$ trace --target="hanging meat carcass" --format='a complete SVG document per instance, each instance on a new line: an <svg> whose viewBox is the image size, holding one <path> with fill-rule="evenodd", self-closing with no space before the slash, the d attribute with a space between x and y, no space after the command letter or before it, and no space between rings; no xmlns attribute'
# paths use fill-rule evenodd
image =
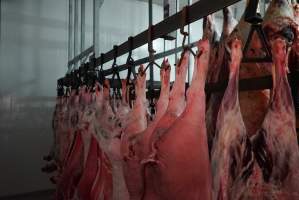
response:
<svg viewBox="0 0 299 200"><path fill-rule="evenodd" d="M162 64L161 70L160 73L161 86L160 95L158 100L156 104L156 111L157 111L154 119L149 125L145 131L134 141L133 142L137 143L136 150L138 151L139 157L140 158L142 158L149 155L149 147L151 147L150 140L151 137L155 129L162 118L165 114L169 104L170 100L170 72L171 68L169 62L168 64L168 60L164 60Z"/></svg>
<svg viewBox="0 0 299 200"><path fill-rule="evenodd" d="M264 91L258 90L260 91L244 91L239 94L240 98L240 105L241 111L245 125L249 135L253 135L261 124L265 114L267 108L269 97L269 90L262 90ZM269 75L269 71L264 67L258 64L254 63L242 63L240 67L240 79L250 78L260 76ZM232 36L236 34L238 35L242 42L244 45L247 40L250 28L250 24L244 21L244 14L239 23L231 34ZM244 56L253 57L257 55L261 56L259 50L251 47L257 45L254 43L258 43L259 40L255 38L250 49Z"/></svg>
<svg viewBox="0 0 299 200"><path fill-rule="evenodd" d="M60 195L62 194L65 199L69 199L76 198L77 194L79 198L86 199L89 195L91 188L93 184L94 180L93 174L95 175L97 167L91 160L97 157L96 151L97 145L94 140L95 137L92 124L91 124L94 117L95 112L94 106L96 105L96 101L94 101L92 94L86 86L84 86L79 89L79 102L78 100L78 96L74 97L74 103L70 102L72 106L73 111L68 114L70 120L69 124L68 140L66 144L67 148L67 153L64 159L63 166L60 179L58 186L58 190L57 194ZM94 145L90 149L90 144Z"/></svg>
<svg viewBox="0 0 299 200"><path fill-rule="evenodd" d="M146 96L146 75L144 71L143 66L140 66L138 76L137 76L135 88L136 98L134 105L130 113L129 112L128 122L122 133L121 138L121 153L123 161L123 171L128 191L129 191L130 199L140 199L140 191L142 191L142 185L138 185L142 182L139 172L138 174L138 169L139 165L136 166L135 163L130 162L131 154L133 153L130 148L131 144L130 143L131 138L143 132L147 127L147 122L146 111L147 107Z"/></svg>
<svg viewBox="0 0 299 200"><path fill-rule="evenodd" d="M295 21L293 12L292 7L289 1L285 0L272 0L268 8L264 17L263 26L264 30L269 41L270 41L272 37L276 38L276 35L281 35L288 39L293 36L297 36L296 30L296 26L294 22ZM249 135L255 134L257 130L261 125L265 116L268 106L270 94L268 89L261 91L252 91L244 92L240 93L240 100L241 110L247 130ZM240 78L250 78L259 76L270 75L271 71L271 64L250 64L242 64L240 70ZM260 57L264 55L263 51L261 49L261 45L260 41L255 34L251 44L250 50L246 56L250 56L252 57L256 56ZM243 42L247 39L250 27L248 23L244 22L243 17L236 29L239 32Z"/></svg>
<svg viewBox="0 0 299 200"><path fill-rule="evenodd" d="M73 145L69 156L67 161L64 166L62 173L59 178L59 182L57 186L57 190L56 195L57 199L70 199L74 197L75 191L80 179L82 173L84 160L83 142L82 135L79 130L74 133L75 135L74 143Z"/></svg>
<svg viewBox="0 0 299 200"><path fill-rule="evenodd" d="M203 23L203 37L201 38L207 39L209 40L211 47L211 52L210 59L209 68L207 76L207 81L209 82L213 82L214 76L216 69L217 71L216 66L218 55L219 44L220 36L218 32L214 17L214 15L212 14L205 17L204 16ZM210 95L207 95L207 101L209 101Z"/></svg>
<svg viewBox="0 0 299 200"><path fill-rule="evenodd" d="M63 125L61 128L62 132L59 134L66 134L65 139L66 140L60 141L60 144L58 148L60 152L61 155L62 153L61 159L62 171L66 164L70 155L74 141L75 133L77 131L79 123L80 123L82 116L83 107L84 103L82 103L83 93L83 88L79 88L78 96L76 90L73 89L67 101L68 102L65 106L64 110L63 121L62 120Z"/></svg>
<svg viewBox="0 0 299 200"><path fill-rule="evenodd" d="M63 173L65 166L66 166L72 151L74 144L76 132L77 132L82 118L82 114L84 106L83 107L84 103L82 103L83 93L84 88L80 88L78 94L79 92L78 96L76 90L73 89L73 90L70 97L69 98L68 110L66 111L68 115L67 116L68 120L63 122L64 123L68 123L64 126L67 126L67 135L66 140L62 143L60 142L59 150L66 149L63 151L65 151L62 162L60 173Z"/></svg>
<svg viewBox="0 0 299 200"><path fill-rule="evenodd" d="M91 192L93 184L94 184L97 172L100 170L99 167L97 160L99 156L98 154L98 150L99 146L97 141L95 137L91 135L91 140L90 142L88 155L84 166L82 175L78 184L78 189L77 187L78 195L79 199L90 200L91 198Z"/></svg>
<svg viewBox="0 0 299 200"><path fill-rule="evenodd" d="M102 148L97 148L98 151L97 156L98 154L97 160L93 160L98 164L98 169L96 175L95 180L92 187L90 195L92 200L103 200L101 199L108 200L112 200L113 198L113 190L112 173L111 169L112 169L111 163L107 156L106 155L101 149Z"/></svg>
<svg viewBox="0 0 299 200"><path fill-rule="evenodd" d="M288 37L292 37L294 38L297 34L296 16L294 13L293 6L290 1L286 0L272 0L265 14L263 23L263 27L266 34L269 40L271 40L273 35L275 38L275 35L279 34L285 38L286 39L293 39Z"/></svg>
<svg viewBox="0 0 299 200"><path fill-rule="evenodd" d="M289 67L291 73L295 74L298 73L299 59L299 34L297 34L294 41L290 52L289 59L288 67ZM297 100L299 95L299 91L298 87L295 87L299 84L298 80L296 80L295 76L293 76L290 81L290 84L292 88L292 94L295 100L296 98ZM297 33L299 30L299 4L295 1L294 0L293 7L295 21L297 25ZM296 109L296 114L297 118L299 117L299 113L298 110L299 104L298 100L297 101L297 103L295 103ZM299 145L299 120L297 120L297 126L296 124L297 129L297 133L298 143Z"/></svg>
<svg viewBox="0 0 299 200"><path fill-rule="evenodd" d="M177 200L186 199L190 200L195 199L211 199L211 176L206 132L205 123L200 123L205 121L205 95L204 88L210 53L210 48L208 40L203 40L198 42L198 56L197 54L193 75L192 82L187 92L187 102L186 107L183 112L175 121L172 125L154 144L156 148L154 157L150 158L145 164L146 179L151 181L151 185L146 184L146 194L145 199L168 199ZM150 193L147 192L148 188Z"/></svg>
<svg viewBox="0 0 299 200"><path fill-rule="evenodd" d="M94 134L94 130L92 124L92 122L94 118L95 113L94 102L95 104L93 97L92 93L91 93L89 88L84 88L83 91L82 100L81 104L84 105L84 111L83 109L81 120L78 126L80 127L77 127L81 130L82 136L84 143L84 164L86 163L87 157L89 151L89 147L91 140L91 135Z"/></svg>
<svg viewBox="0 0 299 200"><path fill-rule="evenodd" d="M63 165L65 158L66 160L68 147L69 142L70 126L69 128L70 122L70 112L71 108L70 99L74 98L74 90L71 92L69 97L65 97L65 100L62 113L63 113L62 121L59 133L59 164L60 166Z"/></svg>
<svg viewBox="0 0 299 200"><path fill-rule="evenodd" d="M105 196L105 199L112 199L112 181L111 168L109 160L107 160L106 156L101 149L99 140L95 134L94 123L96 115L100 115L102 112L104 102L103 87L98 83L96 83L94 88L95 92L92 96L87 96L87 99L91 98L92 101L89 105L87 101L82 117L80 124L82 129L83 129L85 138L89 144L88 152L81 177L77 187L78 199L86 199L97 200Z"/></svg>
<svg viewBox="0 0 299 200"><path fill-rule="evenodd" d="M170 66L168 60L164 60L161 69L160 73L161 79L161 90L159 99L156 104L156 109L157 111L154 119L149 124L147 128L142 132L129 138L129 145L130 153L123 164L127 166L125 173L130 174L134 174L137 178L134 179L134 181L140 181L134 183L135 188L136 192L132 195L131 199L135 198L137 199L141 199L143 195L144 187L143 166L141 165L141 161L144 156L148 154L149 141L150 137L154 130L157 124L166 111L168 104L169 100L170 86ZM130 190L133 191L133 189Z"/></svg>
<svg viewBox="0 0 299 200"><path fill-rule="evenodd" d="M78 195L79 199L87 199L85 200L91 199L91 192L93 184L94 184L97 172L100 170L100 166L98 162L96 162L100 157L99 148L100 148L95 131L93 124L95 117L95 112L100 110L96 108L101 108L103 103L103 99L102 88L97 82L94 89L96 93L87 95L86 107L82 117L82 123L83 127L82 127L84 134L84 151L87 152L86 157L84 161L84 166L82 175L78 184Z"/></svg>
<svg viewBox="0 0 299 200"><path fill-rule="evenodd" d="M108 191L108 199L116 199L120 196L127 200L128 193L125 186L124 178L122 172L122 162L120 152L120 140L115 132L115 124L116 118L111 106L110 89L110 85L108 80L105 80L103 87L103 93L101 95L103 96L101 105L97 106L96 111L96 116L94 122L93 121L96 134L98 139L99 145L102 151L101 154L101 168L98 172L95 184L93 188L93 196L96 197L102 194L104 195L104 190L111 191L111 197Z"/></svg>
<svg viewBox="0 0 299 200"><path fill-rule="evenodd" d="M113 133L114 124L113 124L115 119L115 115L112 109L110 95L110 85L108 80L105 80L103 87L103 93L98 95L102 95L103 97L101 105L97 106L96 111L96 115L94 123L95 128L97 132L98 137L102 137L109 138ZM103 149L106 144L107 143L103 143ZM101 142L101 138L99 138L100 140Z"/></svg>
<svg viewBox="0 0 299 200"><path fill-rule="evenodd" d="M61 156L62 161L61 174L59 177L59 182L57 188L57 195L60 199L61 194L65 199L70 199L74 197L76 189L82 174L84 165L84 135L79 127L82 122L82 118L85 107L86 96L83 94L87 93L85 87L79 88L79 102L80 106L76 108L78 108L79 113L77 113L78 118L77 123L77 127L73 131L71 128L72 120L75 118L71 119L71 114L74 114L70 111L71 109L71 105L73 105L73 100L75 96L75 90L72 91L70 99L66 108L67 109L64 115L64 120L63 122L65 127L66 136L65 140L60 142L60 151L62 150L64 153L61 152L62 158ZM73 141L70 140L73 138Z"/></svg>
<svg viewBox="0 0 299 200"><path fill-rule="evenodd" d="M230 34L236 24L236 20L233 17L231 9L228 7L223 9L223 31L221 37L220 42L216 43L212 40L212 46L211 55L207 80L210 83L215 83L221 81L227 80L228 72L228 56L225 50L225 43L227 38ZM211 150L215 132L217 117L219 109L224 92L219 92L208 95L207 101L206 122L209 148ZM212 20L210 23L214 23Z"/></svg>
<svg viewBox="0 0 299 200"><path fill-rule="evenodd" d="M147 153L143 156L147 156L151 157L155 155L156 148L155 145L156 141L158 141L161 136L171 127L176 119L181 115L185 108L186 103L185 96L185 83L188 65L189 63L189 54L191 54L187 51L184 51L181 56L179 63L175 70L176 70L176 74L174 83L170 92L168 106L166 112L161 118L157 124L153 132L149 138L149 147L145 147L149 149L149 154L153 154L151 155L146 155Z"/></svg>
<svg viewBox="0 0 299 200"><path fill-rule="evenodd" d="M262 190L259 194L259 198L266 199L283 199L288 200L295 199L299 199L298 185L299 183L299 151L297 143L296 133L295 114L293 102L287 76L287 46L285 40L280 38L273 40L271 45L274 64L273 72L273 89L269 106L266 116L261 127L252 139L253 143L253 148L257 162L260 168L260 172L263 178L259 183L261 188L257 188Z"/></svg>
<svg viewBox="0 0 299 200"><path fill-rule="evenodd" d="M237 39L234 39L231 44L231 60L229 66L230 69L229 82L220 106L216 126L216 133L211 154L211 160L213 179L213 199L234 200L236 195L232 189L238 184L238 193L242 194L246 185L247 180L252 171L253 161L253 155L250 143L242 117L240 110L238 89L239 81L239 68L242 57L241 41Z"/></svg>
<svg viewBox="0 0 299 200"><path fill-rule="evenodd" d="M127 98L127 80L122 80L121 82L122 88L122 92L121 101L119 102L119 106L116 113L115 114L115 119L116 117L115 123L115 127L121 129L121 128L126 126L126 120L130 111L130 107Z"/></svg>
<svg viewBox="0 0 299 200"><path fill-rule="evenodd" d="M169 95L168 105L166 111L162 116L161 112L162 117L158 116L160 118L155 126L154 130L150 133L150 129L146 137L143 139L147 145L143 149L142 156L143 158L142 163L146 162L154 156L156 151L155 143L172 125L177 118L181 115L185 108L185 83L187 71L189 60L189 52L183 52L181 59L178 64L176 68L176 74L174 83ZM148 187L144 192L144 185L142 185L137 188L139 193L139 199L143 195L151 195L151 187ZM145 185L153 185L150 179L148 179L145 177L141 177L139 182L146 181ZM144 170L144 166L142 166L142 170ZM152 197L146 196L150 199ZM141 167L138 164L137 167ZM168 95L167 93L164 94Z"/></svg>

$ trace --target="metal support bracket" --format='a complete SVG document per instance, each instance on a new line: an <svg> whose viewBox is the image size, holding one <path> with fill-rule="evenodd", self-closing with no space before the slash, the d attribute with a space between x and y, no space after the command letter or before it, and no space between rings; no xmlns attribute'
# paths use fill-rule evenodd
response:
<svg viewBox="0 0 299 200"><path fill-rule="evenodd" d="M262 62L272 62L272 57L268 42L264 32L261 24L263 20L261 16L257 11L259 0L250 0L250 1L245 11L245 21L251 24L251 29L244 48L243 53L244 56L242 60L243 63ZM262 45L262 49L265 53L266 55L262 57L247 57L247 55L246 54L249 48L251 41L252 41L254 32L256 32L260 40Z"/></svg>

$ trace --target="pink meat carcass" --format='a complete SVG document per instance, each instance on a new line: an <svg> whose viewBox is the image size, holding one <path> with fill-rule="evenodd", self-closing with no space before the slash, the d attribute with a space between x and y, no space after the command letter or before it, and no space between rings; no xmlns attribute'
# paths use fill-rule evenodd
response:
<svg viewBox="0 0 299 200"><path fill-rule="evenodd" d="M149 147L151 147L150 140L151 137L154 131L161 119L164 115L165 114L169 104L170 92L170 72L171 68L169 62L168 64L168 60L164 60L162 64L162 65L160 73L161 86L160 95L158 100L156 104L156 114L154 119L143 133L139 134L135 141L132 141L137 145L135 150L139 152L138 153L139 159L143 158L147 156L148 156L150 150Z"/></svg>
<svg viewBox="0 0 299 200"><path fill-rule="evenodd" d="M112 173L111 169L112 167L108 158L104 151L102 149L104 148L98 134L98 126L104 121L98 121L101 119L110 117L114 116L111 109L110 104L110 99L109 92L110 88L109 86L109 82L106 80L103 86L96 82L95 89L94 98L94 115L91 117L93 118L91 122L92 126L92 130L95 131L92 137L96 142L95 149L91 152L94 152L91 154L94 159L90 162L91 166L95 171L90 172L90 170L86 169L87 171L89 187L88 186L89 197L86 191L86 196L93 200L105 199L110 200L112 199L112 192L113 188L112 181ZM83 188L84 187L85 183L82 183ZM89 174L92 173L92 175Z"/></svg>
<svg viewBox="0 0 299 200"><path fill-rule="evenodd" d="M128 157L125 162L128 167L126 173L131 174L136 174L133 176L140 176L134 180L139 181L134 183L140 191L135 192L136 194L136 200L137 198L137 194L139 199L142 197L144 188L143 166L141 165L141 161L144 156L148 154L149 141L150 137L154 130L157 124L166 111L168 105L170 89L170 66L167 60L164 60L161 69L160 73L161 79L161 90L159 99L156 104L156 108L157 112L154 120L150 122L149 126L141 133L137 135L133 135L129 140L129 145L130 153Z"/></svg>
<svg viewBox="0 0 299 200"><path fill-rule="evenodd" d="M142 191L142 185L138 184L142 181L140 176L141 175L135 172L138 170L139 164L134 163L130 162L131 154L133 153L130 148L130 139L135 136L143 132L147 128L146 107L146 75L144 72L143 66L139 67L139 72L136 81L135 89L136 93L136 99L133 108L129 114L128 123L123 132L121 136L121 153L123 161L123 171L127 188L130 196L131 200L140 198L140 191ZM136 171L133 170L136 169Z"/></svg>
<svg viewBox="0 0 299 200"><path fill-rule="evenodd" d="M211 154L211 161L213 180L213 199L216 200L220 199L229 200L240 199L235 197L238 193L242 194L246 185L248 178L252 173L253 161L253 155L250 143L242 117L240 110L238 89L239 81L239 68L242 57L241 41L237 39L233 39L231 45L231 61L229 65L230 71L229 78L229 82L220 106L216 126L216 133ZM239 188L237 189L235 194L233 188L235 187Z"/></svg>
<svg viewBox="0 0 299 200"><path fill-rule="evenodd" d="M111 164L105 153L103 152L99 146L98 145L97 152L97 160L94 160L95 163L97 163L97 171L93 185L91 191L90 196L92 200L112 200L113 198L113 192L112 173L111 168L112 168Z"/></svg>
<svg viewBox="0 0 299 200"><path fill-rule="evenodd" d="M91 199L91 190L96 178L96 175L99 169L98 163L96 161L99 157L98 153L99 143L96 138L95 131L93 124L96 110L96 106L102 106L103 101L103 97L100 85L96 84L95 88L95 92L92 97L92 102L86 102L87 106L83 115L82 119L84 127L85 136L85 140L90 144L84 148L89 151L88 152L86 160L84 163L84 167L82 175L77 190L79 199L85 199L87 200ZM91 96L88 96L88 100L91 101Z"/></svg>
<svg viewBox="0 0 299 200"><path fill-rule="evenodd" d="M226 40L235 26L237 21L233 18L231 9L229 7L223 9L223 18L224 16L223 25L223 30L219 44L212 44L211 54L209 68L207 79L208 83L216 83L219 81L225 81L228 77L228 55L225 50L225 44ZM219 109L224 92L216 92L208 95L207 101L206 122L209 148L211 150L215 134L216 125L217 117ZM214 23L212 20L210 23Z"/></svg>
<svg viewBox="0 0 299 200"><path fill-rule="evenodd" d="M109 160L110 164L102 167L109 168L107 167L111 166L110 170L112 174L111 181L113 185L111 189L113 188L113 196L110 198L116 199L123 198L124 200L128 199L128 191L127 191L124 179L122 167L122 158L120 152L120 148L119 127L115 127L116 121L117 119L115 115L112 110L109 93L110 87L108 81L105 81L103 92L103 101L102 106L97 108L95 122L94 120L95 129L99 144L102 151L106 160ZM101 177L98 182L99 184L103 178ZM118 110L122 109L120 104Z"/></svg>
<svg viewBox="0 0 299 200"><path fill-rule="evenodd" d="M78 124L80 124L82 113L81 115L80 108L81 106L79 101L81 97L82 96L76 95L70 99L70 108L71 106L69 113L69 123L68 128L69 126L67 141L66 147L67 145L67 150L64 158L63 163L66 163L68 159L73 146L75 135L76 130L78 130Z"/></svg>
<svg viewBox="0 0 299 200"><path fill-rule="evenodd" d="M122 96L121 100L119 104L120 104L115 115L116 120L115 121L115 127L121 129L121 128L126 126L126 120L130 111L130 107L127 100L127 81L125 80L123 80L121 81L122 85Z"/></svg>
<svg viewBox="0 0 299 200"><path fill-rule="evenodd" d="M98 169L98 163L96 162L98 158L98 143L95 137L93 135L91 138L89 150L87 158L83 171L82 175L78 184L78 189L77 187L78 195L79 199L86 200L91 200L91 193L92 187L94 183Z"/></svg>
<svg viewBox="0 0 299 200"><path fill-rule="evenodd" d="M62 114L63 114L62 121L59 134L59 165L62 166L66 156L67 156L68 143L69 127L70 122L69 124L70 116L69 118L70 110L70 99L73 94L71 93L70 97L65 97L64 102L64 104Z"/></svg>
<svg viewBox="0 0 299 200"><path fill-rule="evenodd" d="M145 164L146 179L154 184L146 185L145 199L181 200L183 199L194 200L202 199L211 200L211 175L208 148L206 133L205 120L205 92L204 92L206 76L208 68L210 53L210 48L208 40L201 40L198 44L198 53L195 64L192 81L191 85L187 92L187 102L186 107L182 114L178 117L172 125L155 143L156 148L155 157L151 158Z"/></svg>
<svg viewBox="0 0 299 200"><path fill-rule="evenodd" d="M253 138L252 137L253 148L257 162L260 168L259 173L261 173L263 178L259 180L258 197L264 199L275 199L286 200L299 199L299 193L298 189L299 181L299 152L296 134L295 114L293 102L287 76L287 46L285 40L278 38L271 42L272 54L275 67L273 69L273 89L270 102L269 107L262 125Z"/></svg>
<svg viewBox="0 0 299 200"><path fill-rule="evenodd" d="M70 154L67 162L65 165L59 180L57 187L56 196L57 200L73 199L71 198L73 198L82 173L83 167L83 161L84 157L83 150L83 142L81 133L78 131L76 131L75 136L73 147Z"/></svg>
<svg viewBox="0 0 299 200"><path fill-rule="evenodd" d="M290 30L296 36L296 28L294 16L292 6L288 0L272 0L265 14L264 18L263 27L267 37L269 41L270 39L279 35L284 35L288 37ZM264 118L267 111L270 97L270 90L260 90L258 91L245 91L240 93L240 105L245 125L249 135L254 135L259 128L262 124ZM242 63L240 69L240 79L256 77L261 76L270 75L271 71L271 64L247 63ZM261 48L261 44L256 34L255 34L248 52L247 52L246 56L255 57L260 57L265 55ZM244 21L244 17L243 16L233 33L238 32L238 35L242 38L242 42L244 45L247 39L250 27L250 25Z"/></svg>
<svg viewBox="0 0 299 200"><path fill-rule="evenodd" d="M157 124L154 130L149 139L148 145L150 146L145 148L149 148L148 153L144 152L146 157L145 158L147 159L151 157L154 157L156 152L156 148L155 144L166 131L171 127L174 122L183 112L185 108L186 103L185 96L185 83L187 71L187 69L189 62L189 55L190 53L186 51L182 53L182 56L179 62L179 64L176 68L176 74L174 83L169 96L169 101L167 109L165 113L161 118Z"/></svg>

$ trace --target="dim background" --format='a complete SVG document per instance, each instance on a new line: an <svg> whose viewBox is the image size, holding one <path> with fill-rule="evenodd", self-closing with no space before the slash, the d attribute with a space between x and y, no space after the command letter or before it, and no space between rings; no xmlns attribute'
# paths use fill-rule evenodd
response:
<svg viewBox="0 0 299 200"><path fill-rule="evenodd" d="M68 0L0 0L1 4L0 15L1 24L0 35L0 144L0 197L37 191L53 189L55 187L50 182L47 175L42 173L40 169L45 163L41 158L49 152L53 139L51 124L52 116L55 103L57 79L65 75L67 70L68 24ZM146 29L148 25L148 5L147 0L105 0L100 10L100 53L104 53L112 48L116 44L121 44L131 35L135 35ZM86 0L86 26L85 49L92 45L92 0ZM153 24L163 20L163 11L162 0L156 0L153 9ZM200 39L202 34L202 24L201 20L190 25L191 35L190 42ZM174 48L175 42L165 42L161 39L154 42L154 47L158 52ZM144 46L133 52L134 59L142 58L147 56L147 47ZM234 14L239 18L244 10L244 1L235 5ZM216 15L216 19L220 32L222 27L222 17L221 12ZM178 4L178 9L187 4L188 0L180 0ZM118 59L119 64L123 64L127 56L123 56ZM168 57L173 66L175 60L175 55ZM156 81L160 78L156 69L155 73ZM181 36L178 36L178 46L181 42ZM172 81L174 78L174 70L172 70ZM109 63L104 66L109 69Z"/></svg>

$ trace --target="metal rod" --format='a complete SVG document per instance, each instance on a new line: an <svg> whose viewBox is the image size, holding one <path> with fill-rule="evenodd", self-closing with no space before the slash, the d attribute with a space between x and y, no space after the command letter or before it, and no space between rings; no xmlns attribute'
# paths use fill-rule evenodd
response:
<svg viewBox="0 0 299 200"><path fill-rule="evenodd" d="M73 39L74 41L73 34L73 0L69 0L69 12L68 29L68 60L72 59L74 54L73 53ZM69 63L68 65L68 66L69 71L72 66Z"/></svg>
<svg viewBox="0 0 299 200"><path fill-rule="evenodd" d="M250 91L257 90L272 89L273 85L272 77L273 76L269 75L268 76L258 77L253 78L241 79L239 81L239 91ZM227 89L228 80L224 80L216 83L206 83L205 88L205 92L207 93L211 93L225 91L226 87ZM119 81L115 80L114 82L110 79L109 79L111 83L111 87L121 87ZM161 86L161 82L159 81L154 81L154 88L155 90L159 90ZM288 74L288 78L290 81L291 77L291 74ZM147 86L150 84L148 80L147 82ZM190 84L186 83L186 87L190 86L188 85ZM172 81L171 86L173 83Z"/></svg>
<svg viewBox="0 0 299 200"><path fill-rule="evenodd" d="M78 53L78 32L79 28L78 30L79 24L79 15L78 4L78 0L73 0L75 1L74 8L74 54L72 55L77 55ZM76 68L78 67L77 62L74 63L75 67Z"/></svg>
<svg viewBox="0 0 299 200"><path fill-rule="evenodd" d="M177 45L178 39L178 31L175 31L176 36L174 37L176 37L175 40L175 49L179 48L178 47L178 43ZM179 8L178 0L176 0L176 14L178 11L178 6ZM176 51L175 56L175 61L174 62L176 63L178 59L178 56ZM175 75L176 77L176 73L174 73Z"/></svg>
<svg viewBox="0 0 299 200"><path fill-rule="evenodd" d="M176 48L160 53L154 55L155 60L168 56L173 54L177 54L177 53L182 51L183 49L182 45L181 47ZM150 59L149 57L146 57L135 61L131 66L131 67L135 67L140 65L143 64L147 63L151 60ZM118 66L118 70L119 72L122 71L129 69L128 68L127 64L123 64ZM108 70L104 70L103 73L106 76L112 74L113 70L111 69L106 69ZM197 42L194 42L190 44L189 47L192 48L196 46Z"/></svg>
<svg viewBox="0 0 299 200"><path fill-rule="evenodd" d="M84 60L86 60L85 58L91 54L93 51L94 53L94 45L93 45L88 48L84 50L85 46L85 26L86 28L85 19L85 8L86 8L85 4L85 0L81 0L81 41L80 45L81 53L76 55L73 55L73 48L69 48L68 65L69 69L71 69L73 65L79 61L84 58L81 62L85 62ZM72 30L73 31L69 32L69 46L73 47L74 41L73 35L74 31ZM73 26L72 27L73 21L73 17L70 17L72 18L68 19L72 21L72 23L69 23L69 30L71 30ZM99 6L100 8L104 1L105 0L100 0ZM93 34L93 36L99 35L97 34ZM84 1L84 5L83 6L82 1ZM69 0L70 2L74 0ZM73 14L73 11L71 8L72 12ZM69 15L71 16L74 14Z"/></svg>
<svg viewBox="0 0 299 200"><path fill-rule="evenodd" d="M68 62L69 67L70 66L77 62L85 57L89 56L89 54L90 54L94 51L94 47L93 45L88 48L84 50L78 55L73 58L73 59Z"/></svg>
<svg viewBox="0 0 299 200"><path fill-rule="evenodd" d="M225 0L221 1L213 0L200 0L189 7L189 16L187 20L187 24L194 22L208 15L240 1L241 0ZM174 15L153 26L153 40L161 37L180 28L181 25L180 20L181 16L181 12L179 12ZM148 34L148 30L146 30L133 37L133 50L147 43ZM129 45L127 41L119 45L118 52L118 56L126 54L129 50ZM104 63L111 61L114 56L112 49L104 54L104 59L102 59ZM99 66L101 63L101 58L97 56L96 62L96 66Z"/></svg>
<svg viewBox="0 0 299 200"><path fill-rule="evenodd" d="M99 54L99 23L99 11L101 4L100 0L93 0L93 39L94 53L96 58Z"/></svg>
<svg viewBox="0 0 299 200"><path fill-rule="evenodd" d="M153 7L152 9L153 5L152 0L149 0L148 3L148 7L149 27L152 27L153 23L153 18L152 20L153 14ZM153 88L154 74L153 68L153 64L152 63L149 67L150 73L150 88ZM153 50L153 42L151 37L150 36L150 41L148 41L148 47L149 51ZM150 34L153 35L153 33Z"/></svg>
<svg viewBox="0 0 299 200"><path fill-rule="evenodd" d="M84 52L85 48L85 0L81 0L81 35L80 50L82 52Z"/></svg>
<svg viewBox="0 0 299 200"><path fill-rule="evenodd" d="M189 61L188 66L188 72L187 79L189 84L191 80L191 73L190 68L191 64ZM190 24L188 24L188 34L189 32L188 41L188 46L190 43L191 32L189 31L191 31ZM192 3L190 2L192 1L188 0L188 6ZM189 59L190 61L191 56Z"/></svg>

